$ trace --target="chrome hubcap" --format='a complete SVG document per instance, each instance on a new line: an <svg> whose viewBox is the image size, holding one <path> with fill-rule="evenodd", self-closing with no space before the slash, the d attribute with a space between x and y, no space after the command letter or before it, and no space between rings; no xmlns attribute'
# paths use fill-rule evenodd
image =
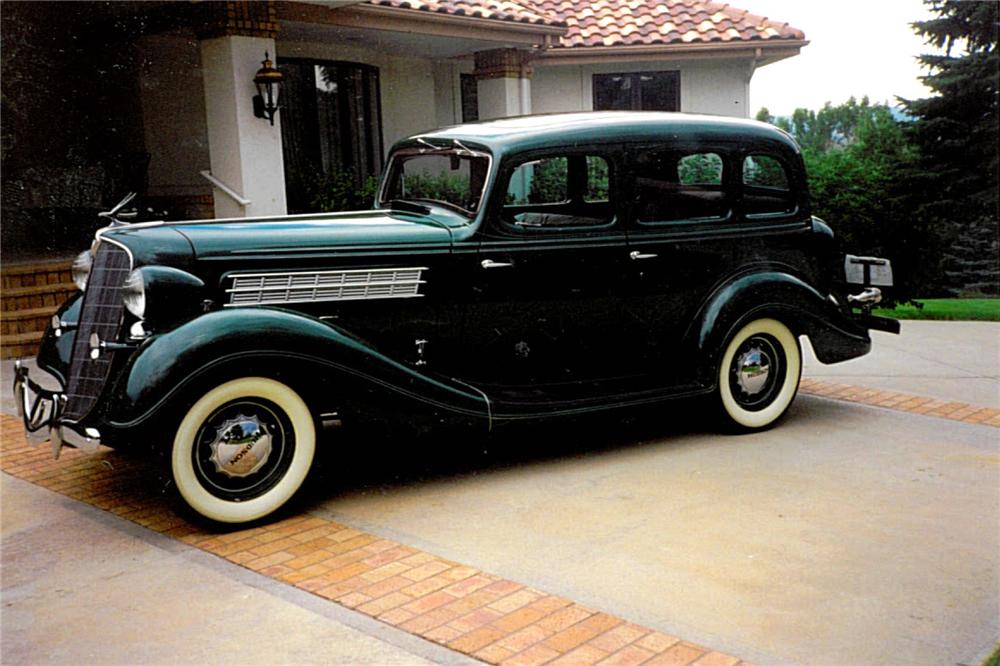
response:
<svg viewBox="0 0 1000 666"><path fill-rule="evenodd" d="M265 399L253 397L233 401L221 407L205 421L196 436L196 443L192 450L192 462L199 481L207 491L216 496L231 501L245 501L264 494L284 477L294 456L295 444L294 427L285 413L275 404Z"/></svg>
<svg viewBox="0 0 1000 666"><path fill-rule="evenodd" d="M241 478L255 473L265 465L272 450L272 436L256 416L248 417L241 414L235 418L225 421L218 430L216 439L210 443L211 453L210 460L214 464L216 471L231 478Z"/></svg>
<svg viewBox="0 0 1000 666"><path fill-rule="evenodd" d="M767 353L757 345L740 355L737 359L736 366L737 382L747 396L755 396L766 388L771 366L771 360Z"/></svg>
<svg viewBox="0 0 1000 666"><path fill-rule="evenodd" d="M745 410L758 411L767 407L779 393L785 377L784 357L779 343L771 336L764 334L756 334L743 341L733 356L729 372L731 395Z"/></svg>

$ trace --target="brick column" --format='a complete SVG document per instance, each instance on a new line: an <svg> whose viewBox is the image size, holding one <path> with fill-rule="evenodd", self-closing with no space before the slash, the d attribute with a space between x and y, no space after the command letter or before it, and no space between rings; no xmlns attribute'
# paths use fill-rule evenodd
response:
<svg viewBox="0 0 1000 666"><path fill-rule="evenodd" d="M475 52L475 74L478 85L479 119L488 119L531 114L531 91L530 82L532 70L528 63L532 54L518 49L496 49L494 50Z"/></svg>

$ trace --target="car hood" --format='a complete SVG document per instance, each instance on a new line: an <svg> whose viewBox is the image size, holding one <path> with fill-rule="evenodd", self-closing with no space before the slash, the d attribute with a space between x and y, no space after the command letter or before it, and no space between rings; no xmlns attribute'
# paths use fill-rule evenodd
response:
<svg viewBox="0 0 1000 666"><path fill-rule="evenodd" d="M416 245L451 245L453 228L466 225L468 221L456 215L443 214L423 215L391 210L289 216L277 218L216 220L173 224L173 228L189 241L197 258L237 255L258 255L274 253L339 251L352 249L399 248Z"/></svg>

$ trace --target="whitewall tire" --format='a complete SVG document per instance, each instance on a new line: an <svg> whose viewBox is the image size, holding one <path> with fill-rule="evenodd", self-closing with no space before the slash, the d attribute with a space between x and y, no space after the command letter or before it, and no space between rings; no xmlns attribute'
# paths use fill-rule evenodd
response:
<svg viewBox="0 0 1000 666"><path fill-rule="evenodd" d="M743 429L756 430L770 426L783 415L796 395L801 375L801 350L797 339L787 326L774 319L764 318L752 321L741 328L727 343L719 365L718 376L718 391L723 412L733 423Z"/></svg>
<svg viewBox="0 0 1000 666"><path fill-rule="evenodd" d="M316 437L315 421L307 405L295 391L278 381L261 377L245 377L223 383L205 393L187 412L181 421L175 436L171 456L171 468L174 481L182 498L197 513L212 520L225 523L243 523L264 517L281 507L295 494L308 474L314 458Z"/></svg>

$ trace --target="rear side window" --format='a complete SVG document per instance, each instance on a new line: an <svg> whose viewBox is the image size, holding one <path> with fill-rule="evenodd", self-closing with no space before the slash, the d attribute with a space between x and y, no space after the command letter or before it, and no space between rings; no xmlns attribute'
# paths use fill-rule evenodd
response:
<svg viewBox="0 0 1000 666"><path fill-rule="evenodd" d="M503 221L520 228L592 226L610 222L612 218L611 168L608 159L599 155L578 155L554 155L523 161L514 167L507 182L503 212Z"/></svg>
<svg viewBox="0 0 1000 666"><path fill-rule="evenodd" d="M725 162L722 155L714 152L676 151L644 151L637 154L635 160L637 196L637 219L642 223L719 220L728 216L730 209L729 198L724 188Z"/></svg>
<svg viewBox="0 0 1000 666"><path fill-rule="evenodd" d="M744 159L742 167L743 199L744 208L748 217L764 215L778 215L791 213L796 210L796 201L791 189L789 174L784 164L775 157L768 155L751 154Z"/></svg>

